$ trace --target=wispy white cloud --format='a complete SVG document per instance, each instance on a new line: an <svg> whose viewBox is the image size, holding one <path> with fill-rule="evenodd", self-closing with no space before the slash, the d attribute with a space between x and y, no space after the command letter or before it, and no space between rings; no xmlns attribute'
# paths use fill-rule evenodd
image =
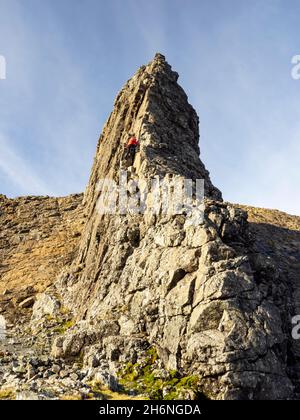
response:
<svg viewBox="0 0 300 420"><path fill-rule="evenodd" d="M20 193L30 193L62 195L83 190L88 179L88 175L100 128L95 117L99 113L89 96L91 89L90 81L85 79L80 65L82 65L80 55L68 50L58 16L50 4L45 3L44 9L47 13L48 20L44 28L44 37L37 37L28 20L31 16L25 5L18 1L12 0L4 10L2 17L9 25L0 25L0 37L7 53L10 77L1 86L0 105L1 109L0 126L1 137L0 152L2 178L6 177L6 184L11 183L20 187Z"/></svg>
<svg viewBox="0 0 300 420"><path fill-rule="evenodd" d="M30 164L27 163L9 143L8 139L4 135L0 133L0 148L1 152L0 157L0 169L10 180L14 184L25 194L29 194L48 195L52 193L48 185L42 180L38 174L34 172Z"/></svg>

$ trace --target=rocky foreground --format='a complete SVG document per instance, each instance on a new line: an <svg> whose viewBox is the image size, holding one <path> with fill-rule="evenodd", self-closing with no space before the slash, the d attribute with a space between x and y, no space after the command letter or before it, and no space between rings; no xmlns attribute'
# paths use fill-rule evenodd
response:
<svg viewBox="0 0 300 420"><path fill-rule="evenodd" d="M140 340L140 348L136 349L134 344L131 349L132 363L120 364L120 370L111 375L111 365L115 359L114 351L109 351L101 357L97 351L82 352L84 340L97 341L103 333L86 326L84 322L76 323L72 315L62 306L55 290L51 286L43 293L32 295L33 289L24 289L31 295L26 300L34 303L32 308L29 304L21 311L16 319L17 324L8 324L0 342L0 399L35 400L92 400L127 399L195 399L198 395L196 377L180 378L177 373L165 370L154 348L150 348L145 341ZM83 332L74 337L72 333L64 344L64 358L59 357L60 349L58 345L62 336L74 330ZM142 351L144 355L137 361L138 352Z"/></svg>
<svg viewBox="0 0 300 420"><path fill-rule="evenodd" d="M222 194L211 182L209 174L199 156L199 123L197 115L177 81L178 76L160 53L146 66L141 67L116 98L114 110L106 123L99 141L90 180L84 195L74 195L66 198L26 197L12 200L0 195L0 338L0 397L14 399L63 399L128 398L172 399L298 399L300 394L300 343L292 338L292 317L300 313L300 218L280 212L230 204L222 201ZM120 168L127 169L129 180L142 180L147 187L155 176L162 180L203 179L205 187L203 218L199 218L200 209L194 199L191 214L184 212L165 213L161 201L150 193L147 200L158 203L158 212L145 211L137 214L129 210L123 214L100 214L99 209L99 182L104 179L119 181ZM135 133L141 142L132 166L124 168L123 151L129 133Z"/></svg>
<svg viewBox="0 0 300 420"><path fill-rule="evenodd" d="M81 351L84 343L77 337L75 341L71 331L87 331L85 323L77 323L73 313L64 307L55 287L46 283L44 288L39 284L39 292L35 289L36 283L26 285L22 282L15 289L2 291L1 302L1 312L8 318L5 334L0 341L0 398L9 399L98 399L179 398L192 399L205 397L199 390L197 377L192 375L184 378L176 377L177 373L164 368L154 349L142 341L140 349L131 349L133 355L144 355L137 361L133 356L132 363L121 363L115 376L111 374L110 364L115 362L113 353L108 353L101 359L97 350ZM255 238L254 245L262 251L262 248L280 264L280 269L290 273L290 277L296 284L300 263L300 218L276 211L240 206L248 213L250 234ZM70 332L69 346L65 346L63 359L57 353L57 343ZM30 220L23 219L14 227L21 231ZM79 235L73 245L68 251L74 252L79 241ZM68 197L67 202L74 200L74 207L77 203L77 197ZM45 261L51 263L54 256L50 253ZM96 336L90 338L92 342L99 340L96 327ZM25 243L31 239L25 235L23 239L23 250Z"/></svg>

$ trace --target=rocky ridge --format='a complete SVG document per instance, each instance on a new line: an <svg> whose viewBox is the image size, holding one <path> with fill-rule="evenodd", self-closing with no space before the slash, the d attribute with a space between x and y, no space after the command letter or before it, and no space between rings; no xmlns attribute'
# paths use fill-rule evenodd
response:
<svg viewBox="0 0 300 420"><path fill-rule="evenodd" d="M16 335L28 342L26 355L21 351L21 363L11 359L9 343L5 343L4 354L8 353L4 371L13 370L4 379L8 385L14 368L22 370L23 356L28 363L31 349L39 349L41 361L46 354L48 366L35 373L39 388L52 381L51 392L40 398L59 398L70 393L71 389L82 389L79 399L92 392L95 399L99 394L91 384L132 395L143 395L151 398L282 399L297 398L299 391L299 346L291 337L291 318L298 311L299 237L300 223L298 218L269 211L223 203L220 191L212 185L208 173L199 157L199 139L198 118L181 87L177 84L178 74L173 71L162 55L158 54L149 65L141 67L116 98L115 107L104 128L100 138L90 180L81 207L79 196L68 225L71 238L74 223L76 235L60 252L62 265L58 264L56 274L64 267L53 287L53 274L40 294L31 303L32 309L25 309L24 324L30 328L26 334L23 327ZM161 207L157 213L110 215L99 213L99 182L105 178L118 181L122 161L123 145L129 133L136 133L141 144L132 167L127 168L130 179L140 179L148 186L152 177L205 179L204 219L191 224L191 216L184 213L164 214ZM65 231L66 219L59 217L51 227L50 232ZM74 368L76 374L69 384L51 367L57 363L69 379ZM19 391L31 391L22 377L18 383ZM57 255L51 247L47 258L51 267ZM26 244L25 240L20 259L24 259ZM87 381L90 388L85 395L83 389ZM193 209L193 216L197 215L199 209ZM17 222L14 229L21 230ZM12 259L16 251L12 248Z"/></svg>
<svg viewBox="0 0 300 420"><path fill-rule="evenodd" d="M81 204L83 195L78 194L63 198L37 197L22 197L15 199L9 199L1 194L0 199L0 223L1 229L0 238L0 314L4 312L6 317L10 315L15 320L22 309L33 306L35 294L43 291L49 286L53 284L57 276L64 266L72 261L77 243L83 227L83 220Z"/></svg>

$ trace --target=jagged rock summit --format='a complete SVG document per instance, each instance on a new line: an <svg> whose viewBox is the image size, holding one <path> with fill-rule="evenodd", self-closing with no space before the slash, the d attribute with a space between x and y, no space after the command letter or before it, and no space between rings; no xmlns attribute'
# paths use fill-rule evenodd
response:
<svg viewBox="0 0 300 420"><path fill-rule="evenodd" d="M155 58L146 66L142 66L126 84L115 100L114 109L107 122L100 137L92 173L86 194L86 202L92 203L94 199L94 187L99 179L107 177L117 178L119 173L120 160L123 152L123 148L129 133L133 133L140 139L140 151L134 163L138 177L151 177L155 175L164 175L168 173L178 174L190 179L205 179L207 195L217 200L221 199L221 193L211 183L209 175L199 157L199 119L193 107L188 103L188 99L184 91L177 83L178 75L166 61L164 55L156 54Z"/></svg>
<svg viewBox="0 0 300 420"><path fill-rule="evenodd" d="M3 361L0 371L0 381L22 393L21 400L27 392L44 399L60 398L75 390L80 398L99 397L99 389L91 385L91 381L131 395L141 394L150 398L191 399L202 397L217 399L290 399L299 398L299 376L300 346L291 336L291 317L299 312L300 220L275 211L271 212L224 203L220 191L212 184L208 173L199 157L199 121L183 90L177 83L178 76L160 53L149 64L140 68L126 84L115 100L115 105L100 137L90 179L83 198L79 195L58 199L43 197L28 197L12 200L0 195L0 249L0 313L4 315L0 327L7 323L7 331L0 334L13 337L13 341L4 342ZM99 207L102 181L107 179L118 184L122 169L127 169L129 181L139 180L147 188L155 177L161 180L204 179L205 200L201 205L192 197L192 211L165 212L160 200L151 190L146 202L157 203L157 211L134 211L130 204L124 212L102 213ZM130 168L123 160L124 145L130 133L139 137L140 146ZM126 194L132 191L132 184L126 187Z"/></svg>
<svg viewBox="0 0 300 420"><path fill-rule="evenodd" d="M197 375L202 392L206 397L223 399L256 398L289 398L294 388L287 371L286 333L288 320L282 313L282 307L288 307L289 296L285 292L285 284L269 259L259 255L251 246L246 212L222 202L221 194L212 184L199 156L198 118L181 87L177 83L178 76L161 55L157 54L152 62L138 71L117 96L114 109L107 122L100 138L91 177L84 198L87 219L76 258L71 267L60 276L58 286L67 306L72 307L80 323L63 338L59 338L54 344L53 353L64 358L84 350L88 361L91 354L116 377L122 365L137 363L147 348L154 348L165 369L179 372L183 375ZM115 215L99 214L97 207L99 195L97 184L103 177L118 178L123 145L129 133L135 133L141 144L131 172L140 179L148 179L154 176L180 176L194 179L203 178L205 182L206 205L203 223L189 224L185 214L133 214Z"/></svg>
<svg viewBox="0 0 300 420"><path fill-rule="evenodd" d="M97 207L99 196L98 186L100 181L107 178L119 182L120 166L124 149L129 133L134 133L140 141L140 146L131 171L137 179L148 181L154 177L177 176L192 180L204 179L205 196L218 201L222 201L222 196L219 190L212 185L209 174L199 156L199 119L194 109L188 102L187 96L177 82L178 74L174 72L162 54L157 53L152 61L146 66L142 66L126 84L116 98L113 111L105 125L99 141L90 179L84 197L84 203L86 207L87 223L83 235L77 260L75 264L76 269L84 267L81 273L82 277L88 277L94 286L85 287L85 299L80 291L76 305L78 309L82 306L82 310L86 311L86 300L93 300L92 294L101 282L94 279L100 275L98 265L107 252L108 225L120 236L125 229L125 235L131 235L133 239L126 244L122 245L114 257L114 266L122 265L132 251L131 243L139 242L143 233L153 224L155 216L147 214L142 217L134 215L123 217L99 214ZM97 248L98 263L90 262L89 258L95 259L94 253ZM77 293L73 289L69 299L76 300ZM75 282L81 290L80 282ZM73 275L71 281L73 285Z"/></svg>

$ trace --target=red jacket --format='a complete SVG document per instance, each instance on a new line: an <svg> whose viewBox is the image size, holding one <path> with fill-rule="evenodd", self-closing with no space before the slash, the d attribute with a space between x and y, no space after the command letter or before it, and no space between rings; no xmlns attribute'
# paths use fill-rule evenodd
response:
<svg viewBox="0 0 300 420"><path fill-rule="evenodd" d="M137 146L139 142L138 141L135 137L131 137L133 138L130 138L127 144L127 147L132 146Z"/></svg>

